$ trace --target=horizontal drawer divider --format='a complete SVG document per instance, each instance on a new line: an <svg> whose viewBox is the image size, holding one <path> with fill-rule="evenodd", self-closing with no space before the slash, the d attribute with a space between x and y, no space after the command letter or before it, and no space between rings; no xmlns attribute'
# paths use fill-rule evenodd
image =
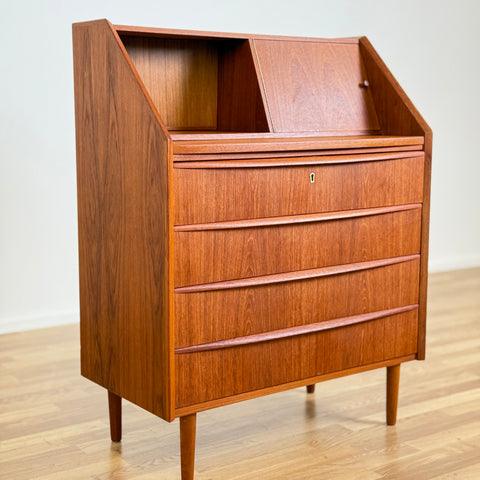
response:
<svg viewBox="0 0 480 480"><path fill-rule="evenodd" d="M289 151L322 150L373 147L407 146L412 145L423 146L425 139L421 136L356 136L320 137L316 136L296 137L289 138L284 135L274 134L241 135L237 135L226 139L224 134L211 139L181 140L177 137L177 141L173 141L173 154L184 154L242 152Z"/></svg>
<svg viewBox="0 0 480 480"><path fill-rule="evenodd" d="M414 310L418 308L418 303L412 305L404 306L390 309L334 319L311 324L293 327L228 339L214 342L191 346L176 348L175 354L184 354L221 349L275 340L318 332L366 322Z"/></svg>
<svg viewBox="0 0 480 480"><path fill-rule="evenodd" d="M377 260L324 267L284 273L267 275L233 280L179 287L174 288L174 293L190 293L240 288L254 287L271 284L278 283L309 279L358 271L381 267L415 260L421 258L418 253L413 255L403 256Z"/></svg>
<svg viewBox="0 0 480 480"><path fill-rule="evenodd" d="M260 227L295 224L319 222L360 217L384 214L421 208L421 203L410 204L397 206L379 207L364 209L340 211L321 213L293 215L242 220L217 222L174 226L174 232L217 230Z"/></svg>
<svg viewBox="0 0 480 480"><path fill-rule="evenodd" d="M189 161L175 162L173 167L183 169L211 169L234 168L250 168L277 167L311 165L338 164L367 162L417 157L423 155L423 151L404 151L400 152L391 152L371 154L351 155L336 155L320 156L298 157L283 158L232 160L219 160Z"/></svg>
<svg viewBox="0 0 480 480"><path fill-rule="evenodd" d="M293 152L289 151L285 152L266 152L244 153L229 153L213 154L209 153L193 154L174 154L174 162L186 162L216 160L229 160L264 159L268 158L273 159L278 159L282 157L289 159L293 159L297 157L325 156L328 155L350 155L367 154L391 152L416 151L420 154L424 153L421 145L410 145L412 146L382 147L377 147L350 149L318 150L303 151Z"/></svg>

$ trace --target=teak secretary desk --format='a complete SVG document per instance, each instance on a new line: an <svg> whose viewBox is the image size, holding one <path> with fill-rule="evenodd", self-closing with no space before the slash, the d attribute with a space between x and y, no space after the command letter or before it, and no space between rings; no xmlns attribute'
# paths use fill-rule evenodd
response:
<svg viewBox="0 0 480 480"><path fill-rule="evenodd" d="M111 25L107 20L97 20L73 25L78 193L82 374L108 390L112 440L121 440L121 397L168 421L180 417L182 479L193 479L196 412L300 386L312 392L317 382L380 367L387 368L387 424L395 424L400 363L425 357L425 330L430 176L432 132L365 37L331 40L197 32Z"/></svg>

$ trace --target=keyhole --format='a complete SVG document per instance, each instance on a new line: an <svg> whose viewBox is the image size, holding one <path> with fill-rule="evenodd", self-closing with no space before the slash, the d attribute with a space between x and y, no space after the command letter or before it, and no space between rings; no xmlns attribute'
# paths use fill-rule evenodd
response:
<svg viewBox="0 0 480 480"><path fill-rule="evenodd" d="M310 174L310 183L315 183L315 173L313 172L311 173Z"/></svg>

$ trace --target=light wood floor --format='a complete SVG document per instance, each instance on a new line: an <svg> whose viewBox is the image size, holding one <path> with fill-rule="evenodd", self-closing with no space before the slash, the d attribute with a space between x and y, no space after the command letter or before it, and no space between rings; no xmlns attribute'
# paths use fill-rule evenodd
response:
<svg viewBox="0 0 480 480"><path fill-rule="evenodd" d="M415 480L480 479L480 268L430 276L427 361L411 362L402 366L397 426L387 427L384 421L384 398L385 370L378 370L319 384L314 395L307 395L304 389L298 389L198 414L196 469L198 480L368 479ZM107 398L104 390L80 376L78 326L67 326L0 336L0 478L8 480L57 479L139 480L180 478L178 421L169 424L124 401L124 436L121 444L111 444L108 431Z"/></svg>

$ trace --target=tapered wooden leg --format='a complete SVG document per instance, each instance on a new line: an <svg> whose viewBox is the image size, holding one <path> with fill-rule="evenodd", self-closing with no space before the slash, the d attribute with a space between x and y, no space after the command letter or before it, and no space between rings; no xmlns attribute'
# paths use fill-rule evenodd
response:
<svg viewBox="0 0 480 480"><path fill-rule="evenodd" d="M122 429L122 418L121 414L122 410L121 401L121 397L109 391L108 392L109 413L110 423L110 428L111 440L115 442L121 441Z"/></svg>
<svg viewBox="0 0 480 480"><path fill-rule="evenodd" d="M400 372L400 365L396 365L387 367L387 398L386 419L388 425L396 425L398 399L399 386Z"/></svg>
<svg viewBox="0 0 480 480"><path fill-rule="evenodd" d="M195 443L196 433L196 414L191 414L191 415L180 417L180 437L181 459L181 480L193 480L194 478Z"/></svg>
<svg viewBox="0 0 480 480"><path fill-rule="evenodd" d="M307 393L309 393L310 394L315 392L315 384L310 384L312 385L307 385Z"/></svg>

